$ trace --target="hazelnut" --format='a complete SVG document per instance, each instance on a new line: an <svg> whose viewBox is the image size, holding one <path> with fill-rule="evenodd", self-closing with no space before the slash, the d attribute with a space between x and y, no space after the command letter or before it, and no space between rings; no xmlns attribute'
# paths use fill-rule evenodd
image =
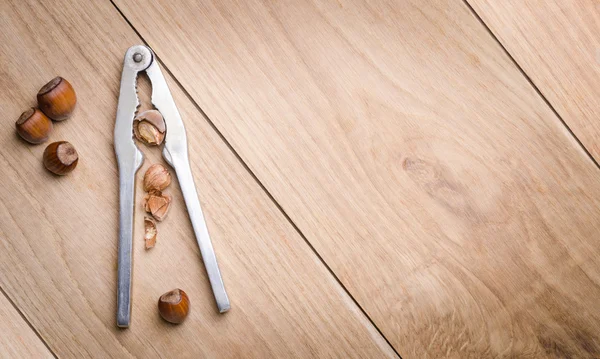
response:
<svg viewBox="0 0 600 359"><path fill-rule="evenodd" d="M156 110L149 110L141 113L135 117L133 125L134 134L137 139L149 146L155 146L159 145L163 142L165 135L165 124L164 119L160 112Z"/></svg>
<svg viewBox="0 0 600 359"><path fill-rule="evenodd" d="M172 197L168 195L164 195L160 192L153 192L146 195L145 198L144 209L145 207L146 212L150 213L154 219L158 221L162 221L166 216L169 210L172 199Z"/></svg>
<svg viewBox="0 0 600 359"><path fill-rule="evenodd" d="M51 172L58 175L64 175L72 171L77 166L78 160L78 155L73 145L65 141L60 141L58 142L54 142L47 146L43 154L43 162L45 167Z"/></svg>
<svg viewBox="0 0 600 359"><path fill-rule="evenodd" d="M186 293L180 289L175 289L164 294L159 298L158 305L159 312L161 317L168 322L176 324L182 323L189 314L190 306L190 302Z"/></svg>
<svg viewBox="0 0 600 359"><path fill-rule="evenodd" d="M38 106L48 117L56 121L61 121L67 119L72 114L77 102L75 91L70 83L62 77L58 76L53 79L42 87L37 94Z"/></svg>
<svg viewBox="0 0 600 359"><path fill-rule="evenodd" d="M145 249L149 249L154 247L156 242L157 230L156 225L153 219L145 216L144 221L145 233L144 237L145 241Z"/></svg>
<svg viewBox="0 0 600 359"><path fill-rule="evenodd" d="M53 128L52 122L44 113L39 110L31 107L30 109L22 113L16 123L17 133L26 141L33 144L39 144L48 141L49 135Z"/></svg>
<svg viewBox="0 0 600 359"><path fill-rule="evenodd" d="M168 187L171 182L171 176L169 172L165 167L160 164L155 164L150 166L146 172L143 179L143 187L146 192L161 191Z"/></svg>

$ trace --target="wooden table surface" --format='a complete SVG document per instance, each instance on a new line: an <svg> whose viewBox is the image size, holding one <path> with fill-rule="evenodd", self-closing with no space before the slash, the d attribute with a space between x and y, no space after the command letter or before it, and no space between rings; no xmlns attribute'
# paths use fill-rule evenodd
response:
<svg viewBox="0 0 600 359"><path fill-rule="evenodd" d="M0 358L72 357L209 358L499 358L600 358L600 8L596 1L382 0L293 1L7 0L0 2L0 102L3 114L0 159L0 328ZM177 181L166 191L174 197L168 218L160 224L156 248L144 250L141 176L149 165L163 162L159 150L140 146L147 158L138 174L134 245L133 317L130 329L118 329L115 324L118 181L112 140L123 55L128 47L142 42L154 48L187 128L191 167L233 309L218 315ZM67 78L77 90L78 104L72 119L56 124L50 141L69 140L81 156L76 171L60 179L47 173L40 162L45 145L28 145L14 134L14 120L34 103L36 90L57 74ZM191 297L192 311L184 324L176 326L161 321L155 305L159 295L178 286ZM150 87L142 78L139 96L147 106Z"/></svg>

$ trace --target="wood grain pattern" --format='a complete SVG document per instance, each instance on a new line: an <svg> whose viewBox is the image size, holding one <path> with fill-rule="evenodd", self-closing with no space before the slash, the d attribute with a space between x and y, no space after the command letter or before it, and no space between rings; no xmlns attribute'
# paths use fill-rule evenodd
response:
<svg viewBox="0 0 600 359"><path fill-rule="evenodd" d="M53 358L52 354L44 344L37 336L4 295L0 292L0 334L0 358Z"/></svg>
<svg viewBox="0 0 600 359"><path fill-rule="evenodd" d="M600 357L600 172L464 3L441 1L208 1L178 0L167 3L148 1L133 3L116 0L118 6L273 195L402 356L422 358L563 357Z"/></svg>
<svg viewBox="0 0 600 359"><path fill-rule="evenodd" d="M525 2L516 0L501 1L469 0L474 9L517 62L523 69L597 161L600 161L600 81L600 2L592 0L572 1L561 1L557 0L543 1L538 0Z"/></svg>
<svg viewBox="0 0 600 359"><path fill-rule="evenodd" d="M294 357L395 357L394 352L204 118L172 81L168 80L188 131L191 163L227 289L232 302L232 310L225 315L218 315L177 183L167 190L173 197L173 206L166 220L159 225L159 238L155 249L144 251L142 207L137 205L134 258L133 321L130 330L118 330L115 323L117 223L117 171L112 142L118 88L125 49L141 41L109 2L16 0L1 2L0 39L1 71L0 107L3 111L0 162L3 174L0 178L0 284L59 357L181 357L185 358ZM78 169L64 178L53 177L43 169L40 158L45 146L30 146L19 140L13 131L14 121L26 107L32 105L38 88L58 73L70 81L78 92L79 104L72 119L57 124L51 140L69 139L80 152ZM161 294L175 287L185 288L191 300L192 311L185 323L176 327L160 320L155 303ZM143 148L147 158L138 178L150 164L160 161L159 152ZM140 204L143 196L140 180L136 199Z"/></svg>

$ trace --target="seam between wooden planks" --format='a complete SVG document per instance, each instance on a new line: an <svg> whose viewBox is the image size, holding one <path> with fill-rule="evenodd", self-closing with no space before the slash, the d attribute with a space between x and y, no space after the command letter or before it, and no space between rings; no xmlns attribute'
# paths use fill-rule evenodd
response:
<svg viewBox="0 0 600 359"><path fill-rule="evenodd" d="M8 295L4 289L0 285L0 292L7 300L29 327L35 334L38 339L39 339L52 355L54 358L58 358L55 352L51 348L46 341L41 335L38 331L25 316L18 306L15 303Z"/></svg>
<svg viewBox="0 0 600 359"><path fill-rule="evenodd" d="M264 185L214 123L172 72L164 62L160 60L160 57L155 51L156 59L160 63L162 68L168 73L185 95L208 123L218 136L225 144L239 162L255 181L268 197L288 222L304 241L319 260L356 306L396 355L401 359L402 357L361 305L358 302L323 258L318 252L300 229L270 192ZM129 26L146 46L151 47L146 40L114 2L110 0L111 3Z"/></svg>
<svg viewBox="0 0 600 359"><path fill-rule="evenodd" d="M511 61L525 78L532 87L559 120L590 160L594 163L596 167L600 169L600 165L580 140L546 97L528 74L524 70L504 45L483 19L470 4L467 0L462 0L476 19L480 22L490 35L498 44Z"/></svg>

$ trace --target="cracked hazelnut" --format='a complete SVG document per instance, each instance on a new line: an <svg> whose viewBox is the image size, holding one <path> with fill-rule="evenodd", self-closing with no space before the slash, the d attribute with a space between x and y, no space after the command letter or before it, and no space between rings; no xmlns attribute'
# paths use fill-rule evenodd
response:
<svg viewBox="0 0 600 359"><path fill-rule="evenodd" d="M165 135L165 124L164 119L160 112L156 110L149 110L141 113L135 117L133 127L135 137L142 142L150 146L155 146L159 145L163 142Z"/></svg>
<svg viewBox="0 0 600 359"><path fill-rule="evenodd" d="M160 192L153 192L145 195L145 200L144 207L146 211L151 214L153 218L160 222L165 218L169 210L172 199L172 197L168 195L164 195Z"/></svg>
<svg viewBox="0 0 600 359"><path fill-rule="evenodd" d="M45 167L51 172L58 175L64 175L74 170L78 162L78 155L73 145L65 141L60 141L49 144L46 148L43 154L43 162Z"/></svg>
<svg viewBox="0 0 600 359"><path fill-rule="evenodd" d="M189 298L183 290L179 289L175 289L164 294L159 298L158 305L160 316L165 320L171 323L178 324L183 322L189 314L190 306Z"/></svg>
<svg viewBox="0 0 600 359"><path fill-rule="evenodd" d="M149 249L154 247L156 242L157 230L156 225L153 219L145 216L144 220L145 234L144 233L145 245L145 249Z"/></svg>
<svg viewBox="0 0 600 359"><path fill-rule="evenodd" d="M65 79L59 76L53 79L42 87L37 94L38 106L48 117L56 121L61 121L66 119L73 113L77 100L75 92L71 84Z"/></svg>
<svg viewBox="0 0 600 359"><path fill-rule="evenodd" d="M30 108L30 109L22 113L16 123L17 133L26 141L33 144L39 144L48 140L50 132L52 131L53 127L51 120L42 112L38 109L34 108Z"/></svg>
<svg viewBox="0 0 600 359"><path fill-rule="evenodd" d="M146 172L143 179L143 187L146 192L161 191L168 187L171 182L171 176L169 172L165 167L160 164L155 164L150 166Z"/></svg>

